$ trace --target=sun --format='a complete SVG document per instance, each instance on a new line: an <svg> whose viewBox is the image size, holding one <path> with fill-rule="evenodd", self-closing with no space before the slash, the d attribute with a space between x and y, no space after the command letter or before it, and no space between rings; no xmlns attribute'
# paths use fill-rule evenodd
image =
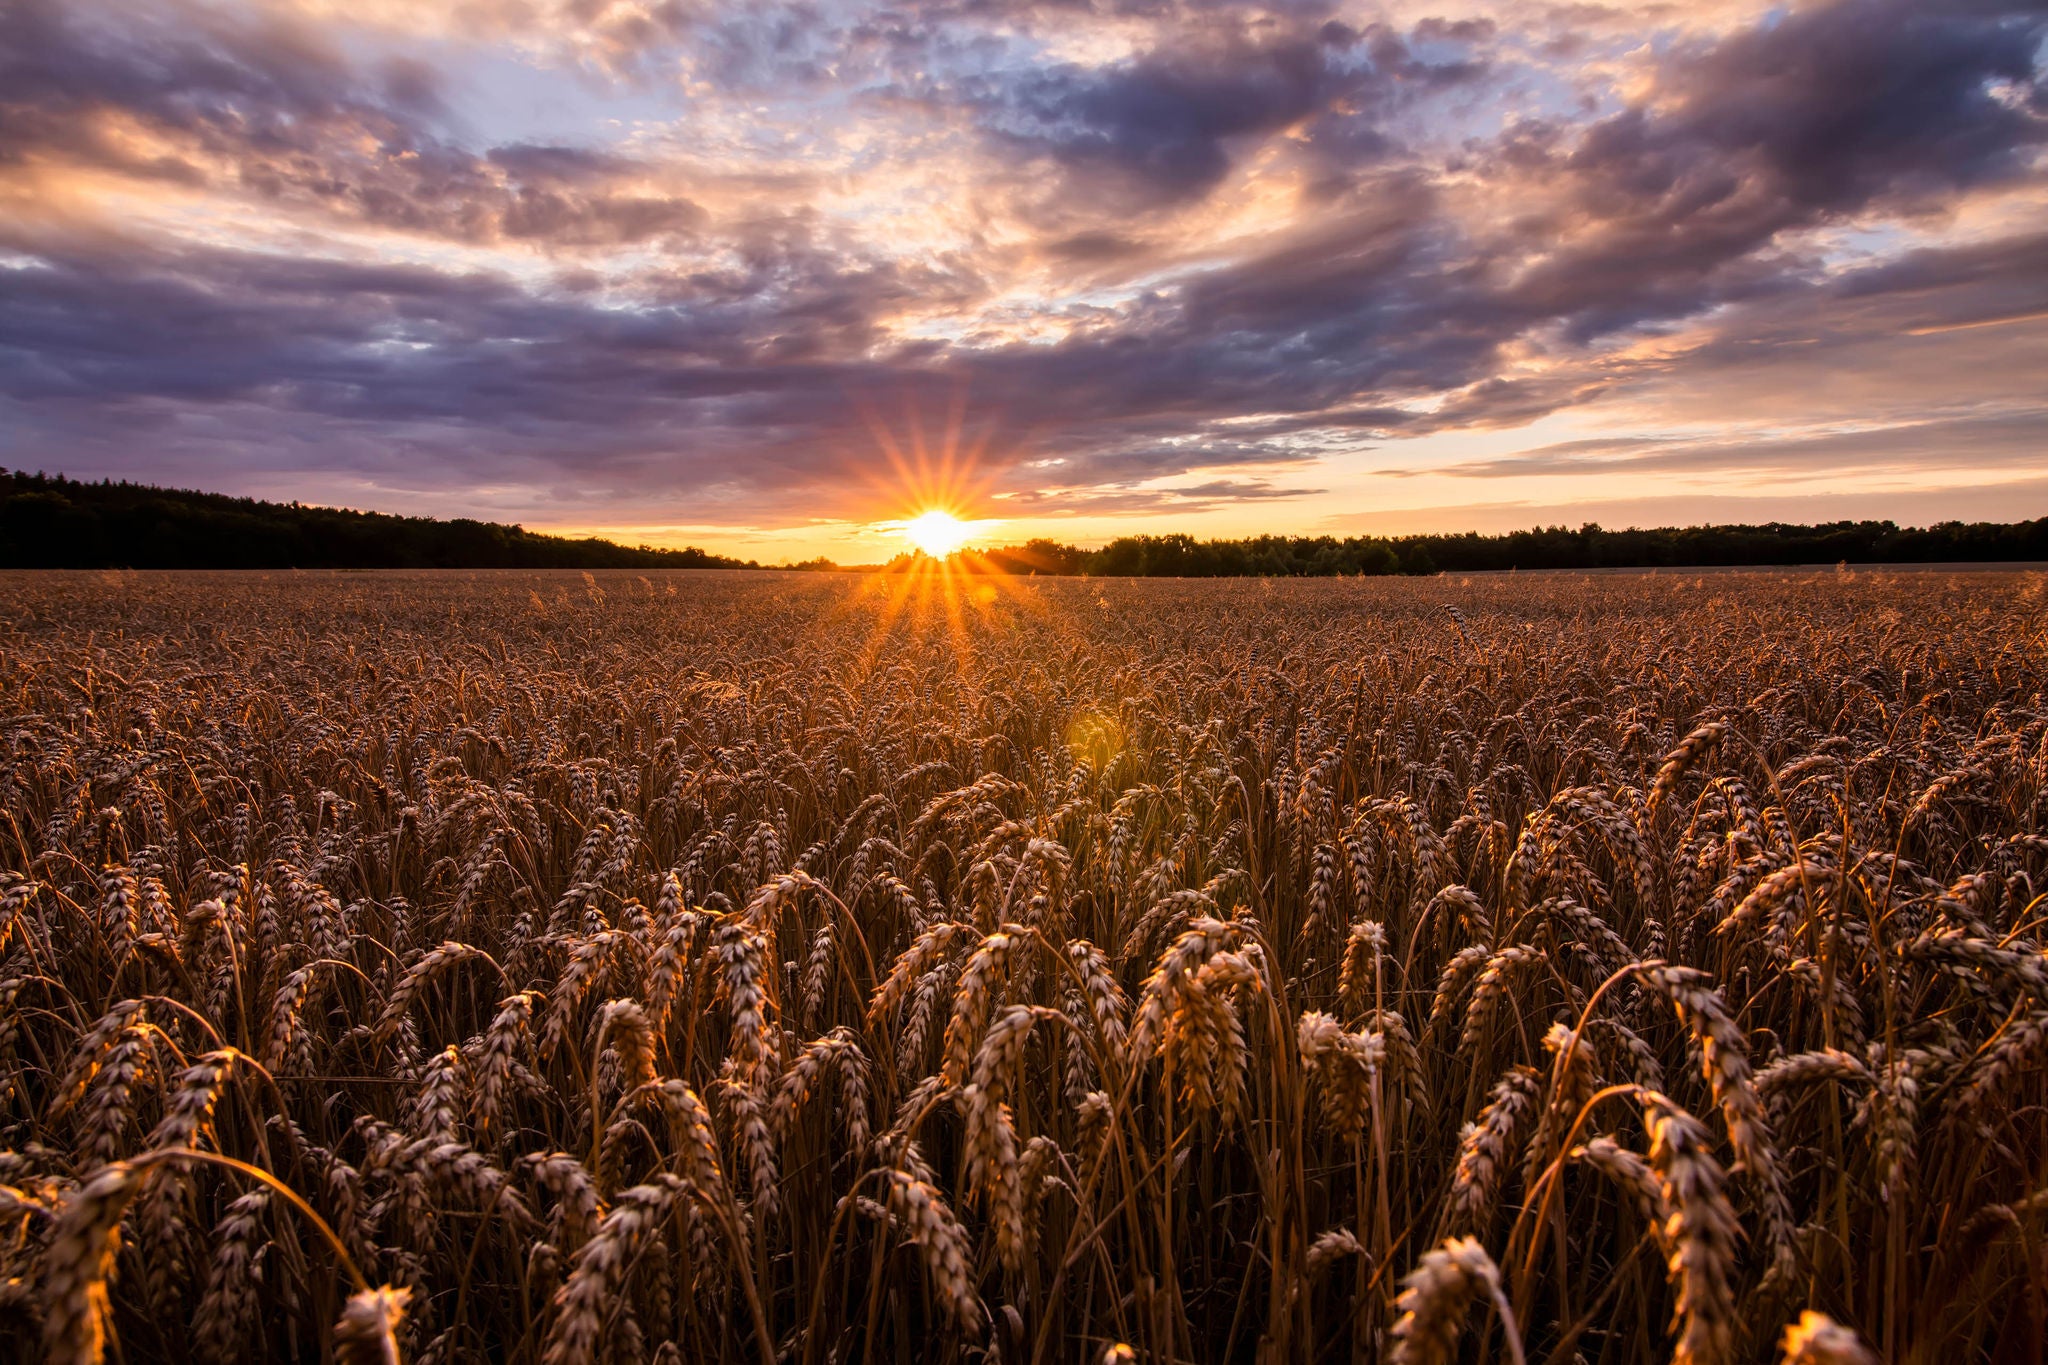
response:
<svg viewBox="0 0 2048 1365"><path fill-rule="evenodd" d="M927 555L937 559L944 559L962 548L974 533L971 527L943 509L931 509L902 524L902 534Z"/></svg>

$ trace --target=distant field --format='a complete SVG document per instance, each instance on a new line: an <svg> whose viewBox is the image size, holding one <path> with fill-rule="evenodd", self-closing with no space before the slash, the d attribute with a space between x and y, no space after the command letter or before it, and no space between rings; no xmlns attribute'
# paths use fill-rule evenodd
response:
<svg viewBox="0 0 2048 1365"><path fill-rule="evenodd" d="M1890 564L1845 563L1837 566L1789 565L1771 567L1702 565L1685 567L1663 566L1616 568L1506 570L1468 571L1475 574L1561 575L1580 574L1603 576L1636 574L1649 575L1794 575L1804 579L1841 570L1882 574L1912 573L1985 574L2037 573L2048 569L2048 561L2011 561L2007 562L1977 562ZM1448 574L1455 578L1464 574Z"/></svg>
<svg viewBox="0 0 2048 1365"><path fill-rule="evenodd" d="M610 1361L1309 1361L1722 1362L1815 1361L2035 1362L2048 1343L2048 577L2038 573L1887 570L1197 581L651 572L0 574L0 1353L11 1358Z"/></svg>

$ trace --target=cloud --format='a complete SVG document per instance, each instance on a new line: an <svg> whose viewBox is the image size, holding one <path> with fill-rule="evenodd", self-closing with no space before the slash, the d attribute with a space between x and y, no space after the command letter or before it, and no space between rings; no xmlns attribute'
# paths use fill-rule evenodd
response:
<svg viewBox="0 0 2048 1365"><path fill-rule="evenodd" d="M0 0L0 454L13 463L241 486L300 486L601 509L687 503L680 521L732 524L867 508L891 473L862 411L910 412L937 431L965 398L988 491L1033 514L1179 515L1307 497L1257 471L1316 468L1421 437L1514 429L1559 413L1599 414L1635 444L1558 446L1458 466L1457 475L1759 480L1811 470L2010 468L2039 447L2038 369L2048 298L2048 239L2037 231L2048 104L2040 62L2048 10L1979 0L1832 0L1759 13L1756 6L1499 9L1490 19L1410 13L1352 27L1325 4L607 5L479 2L462 30L416 6ZM506 93L583 112L558 134L506 113Z"/></svg>
<svg viewBox="0 0 2048 1365"><path fill-rule="evenodd" d="M1164 488L1064 488L1007 494L992 505L1004 516L1073 517L1084 516L1195 515L1253 503L1291 500L1322 495L1322 488L1275 486L1263 481L1218 479L1192 485Z"/></svg>
<svg viewBox="0 0 2048 1365"><path fill-rule="evenodd" d="M1396 148L1376 121L1400 101L1476 79L1485 71L1483 62L1460 60L1431 63L1418 58L1400 36L1381 26L1360 32L1336 21L1297 24L1275 37L1269 21L1255 27L1220 18L1175 33L1173 42L1105 67L1059 65L1027 72L999 83L976 101L983 126L1005 153L1050 160L1065 176L1061 194L1100 197L1120 208L1168 205L1210 193L1232 169L1234 142L1261 139L1298 124L1301 141L1341 159L1345 172L1389 157ZM1426 32L1438 42L1481 32L1437 25Z"/></svg>
<svg viewBox="0 0 2048 1365"><path fill-rule="evenodd" d="M405 232L468 241L523 239L570 247L634 245L697 229L706 214L653 166L583 148L512 145L472 153L439 136L448 114L438 76L416 59L395 58L360 69L314 30L281 20L235 20L193 3L144 4L117 16L52 0L9 0L0 7L0 179L86 168L222 195L244 195L293 211Z"/></svg>
<svg viewBox="0 0 2048 1365"><path fill-rule="evenodd" d="M1492 255L1520 266L1501 282L1502 303L1528 316L1562 318L1568 338L1582 342L1646 322L1695 314L1781 288L1811 267L1782 248L1784 234L1880 208L1907 211L1935 208L1974 187L2024 175L2048 127L2035 108L2042 94L2034 62L2045 28L2040 14L1971 13L1901 0L1838 0L1706 42L1683 44L1660 61L1651 95L1575 133L1540 122L1512 130L1498 149L1509 181L1532 196L1533 206L1495 234Z"/></svg>
<svg viewBox="0 0 2048 1365"><path fill-rule="evenodd" d="M2023 411L1782 437L1756 436L1711 440L1602 438L1551 444L1503 458L1452 464L1430 472L1457 477L1492 478L1538 475L1614 475L1643 473L1736 474L1803 478L1854 471L1914 471L1945 463L1965 468L2037 467L2048 452L2048 406Z"/></svg>

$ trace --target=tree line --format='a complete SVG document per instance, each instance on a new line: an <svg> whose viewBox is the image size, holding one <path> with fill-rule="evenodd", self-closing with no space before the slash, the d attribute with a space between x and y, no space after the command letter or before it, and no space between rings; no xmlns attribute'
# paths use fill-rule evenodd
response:
<svg viewBox="0 0 2048 1365"><path fill-rule="evenodd" d="M1800 565L1846 562L1880 564L2048 561L2048 517L2019 523L1943 523L1925 528L1906 528L1889 521L1677 527L1613 530L1589 522L1576 529L1554 526L1497 534L1423 534L1393 537L1263 536L1231 540L1200 540L1184 534L1122 536L1095 550L1042 539L983 552L982 559L999 571L1024 574L1193 577L1374 575L1513 570Z"/></svg>
<svg viewBox="0 0 2048 1365"><path fill-rule="evenodd" d="M517 525L361 512L108 481L92 483L0 469L0 567L39 568L285 569L290 568L658 568L759 567L694 548L625 547L599 538L574 539L531 532Z"/></svg>
<svg viewBox="0 0 2048 1365"><path fill-rule="evenodd" d="M1202 540L1183 534L1124 536L1092 550L1045 539L968 553L968 567L1014 574L1193 577L1374 575L1548 569L2048 561L2048 518L2014 523L1943 523L1922 529L1887 521L1608 529L1592 523L1483 535L1476 532L1385 537L1279 536ZM0 568L757 568L762 566L694 548L629 547L598 538L575 539L532 532L516 525L359 512L112 481L93 482L0 469ZM816 558L792 568L833 569L832 561ZM906 553L888 567L909 568L920 556Z"/></svg>

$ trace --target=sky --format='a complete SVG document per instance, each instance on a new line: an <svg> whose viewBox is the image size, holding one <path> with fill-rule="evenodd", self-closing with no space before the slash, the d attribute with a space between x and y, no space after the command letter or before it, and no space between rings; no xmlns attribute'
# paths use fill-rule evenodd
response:
<svg viewBox="0 0 2048 1365"><path fill-rule="evenodd" d="M0 0L0 465L405 513L468 516L774 559L882 560L902 547L891 524L942 504L1002 544L1042 535L1084 544L1138 532L1322 534L1887 517L1909 524L2048 516L2048 0L1868 0L1545 3L1145 0Z"/></svg>

